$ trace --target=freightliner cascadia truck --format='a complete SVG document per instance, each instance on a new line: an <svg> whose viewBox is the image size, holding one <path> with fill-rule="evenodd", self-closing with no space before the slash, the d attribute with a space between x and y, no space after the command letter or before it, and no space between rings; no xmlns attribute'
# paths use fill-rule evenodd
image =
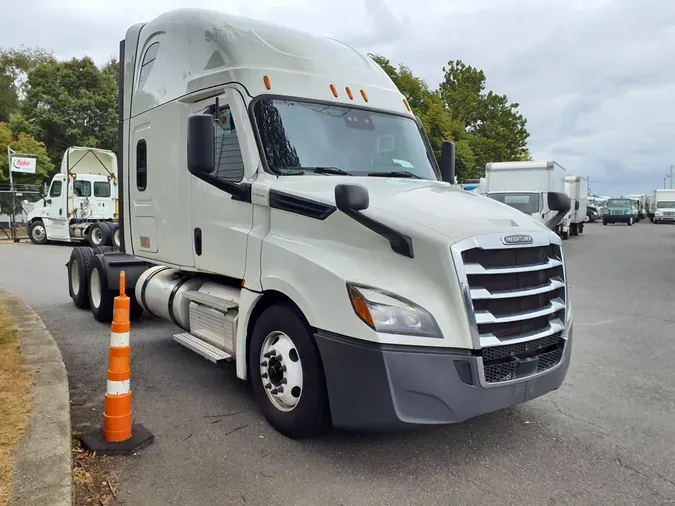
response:
<svg viewBox="0 0 675 506"><path fill-rule="evenodd" d="M97 321L110 322L121 271L125 272L133 319L143 315L173 322L178 329L173 339L213 362L235 360L237 377L250 382L257 405L270 424L289 438L310 437L331 426L355 430L393 430L452 423L535 399L560 387L568 370L573 332L561 239L541 222L505 204L452 187L454 180L454 144L445 141L441 163L435 161L428 139L401 92L372 59L344 43L261 22L207 10L182 9L130 27L121 45L119 152L121 245L118 251L74 247L68 266L69 289L76 306L90 309ZM563 195L551 194L547 207L565 215L570 205Z"/></svg>

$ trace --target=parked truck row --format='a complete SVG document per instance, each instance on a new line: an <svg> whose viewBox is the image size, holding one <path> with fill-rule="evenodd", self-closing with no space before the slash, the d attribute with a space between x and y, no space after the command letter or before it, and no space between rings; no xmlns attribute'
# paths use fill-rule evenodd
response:
<svg viewBox="0 0 675 506"><path fill-rule="evenodd" d="M75 246L67 266L69 291L76 307L89 309L98 321L110 322L121 271L125 272L133 319L143 314L176 324L175 341L213 362L235 361L237 378L251 382L254 398L270 424L289 437L308 437L329 425L353 429L394 429L452 423L534 399L560 387L568 371L574 327L562 243L554 231L573 205L562 183L541 175L542 186L527 187L527 195L493 199L454 187L454 144L445 141L438 165L423 129L396 85L370 57L341 42L214 11L185 8L130 27L120 45L119 178L119 249L112 251ZM65 217L80 203L62 200ZM77 222L66 221L62 235L68 232ZM65 171L62 185L76 181ZM535 174L556 171L548 166Z"/></svg>
<svg viewBox="0 0 675 506"><path fill-rule="evenodd" d="M587 177L567 175L565 168L555 161L528 161L526 162L493 162L486 165L485 183L482 191L487 197L497 200L528 214L564 239L583 233L584 224L587 220L588 182ZM565 214L559 213L549 206L549 201L568 198L570 202L570 210Z"/></svg>

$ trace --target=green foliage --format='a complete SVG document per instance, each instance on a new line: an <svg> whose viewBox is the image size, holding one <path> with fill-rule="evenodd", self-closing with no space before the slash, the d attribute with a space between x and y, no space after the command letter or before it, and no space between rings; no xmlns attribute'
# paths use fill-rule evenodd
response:
<svg viewBox="0 0 675 506"><path fill-rule="evenodd" d="M5 183L9 182L9 164L7 148L8 146L17 153L37 155L36 174L31 174L13 173L13 179L15 183L36 184L41 184L50 180L54 166L47 152L47 149L44 143L40 142L25 132L21 132L18 136L14 136L6 123L0 123L0 183Z"/></svg>
<svg viewBox="0 0 675 506"><path fill-rule="evenodd" d="M41 48L27 48L22 46L18 48L10 48L6 49L0 48L0 121L7 122L12 114L18 112L20 105L20 100L25 95L26 81L28 73L37 66L45 62L54 61L53 54Z"/></svg>
<svg viewBox="0 0 675 506"><path fill-rule="evenodd" d="M64 151L70 146L76 145L116 150L117 136L117 83L109 67L102 69L98 68L90 57L59 62L55 61L43 63L31 71L28 76L26 96L21 105L21 114L25 121L15 121L16 124L44 142L53 161L58 163Z"/></svg>
<svg viewBox="0 0 675 506"><path fill-rule="evenodd" d="M400 64L397 70L384 56L369 54L372 59L386 72L407 99L413 111L420 119L427 133L435 155L439 161L442 140L452 140L456 145L456 171L459 180L480 177L484 174L485 164L491 161L527 160L529 155L526 145L528 135L525 118L517 112L518 104L509 104L507 97L491 92L485 93L485 76L483 72L464 64L461 60L449 62L444 70L444 80L437 90L431 90L423 80L415 76L408 67Z"/></svg>

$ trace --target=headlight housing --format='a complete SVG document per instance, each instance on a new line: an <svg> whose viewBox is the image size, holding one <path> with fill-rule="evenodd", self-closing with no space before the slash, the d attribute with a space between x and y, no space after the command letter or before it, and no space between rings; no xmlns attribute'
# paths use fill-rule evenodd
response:
<svg viewBox="0 0 675 506"><path fill-rule="evenodd" d="M662 215L663 211L661 210L656 210L655 213L655 215Z"/></svg>
<svg viewBox="0 0 675 506"><path fill-rule="evenodd" d="M442 334L434 318L428 311L413 303L394 294L376 288L347 284L347 289L354 311L363 322L377 332L402 335L409 335L421 337L442 338Z"/></svg>

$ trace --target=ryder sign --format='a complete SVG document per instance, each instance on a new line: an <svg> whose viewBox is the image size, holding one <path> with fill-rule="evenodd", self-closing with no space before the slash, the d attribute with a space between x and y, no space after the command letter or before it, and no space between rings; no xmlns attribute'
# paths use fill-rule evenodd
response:
<svg viewBox="0 0 675 506"><path fill-rule="evenodd" d="M11 170L14 172L36 174L36 158L25 157L17 156L11 156Z"/></svg>

